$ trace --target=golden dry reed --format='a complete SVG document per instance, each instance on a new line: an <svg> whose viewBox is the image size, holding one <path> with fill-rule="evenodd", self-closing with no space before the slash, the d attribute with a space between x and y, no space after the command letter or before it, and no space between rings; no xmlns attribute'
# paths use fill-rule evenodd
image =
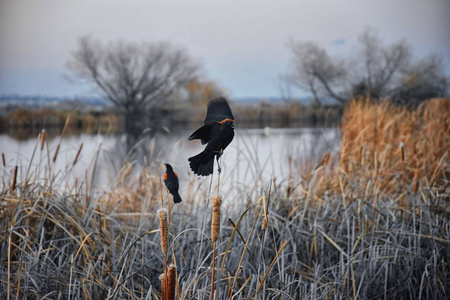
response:
<svg viewBox="0 0 450 300"><path fill-rule="evenodd" d="M404 172L405 178L413 178L415 171L419 173L417 180L421 181L424 186L432 186L448 169L450 142L450 101L446 99L434 99L426 102L416 110L411 111L403 107L396 107L388 102L376 103L368 101L354 101L349 104L344 113L342 124L342 152L340 158L340 167L348 173L353 172L362 159L358 149L363 146L366 165L359 169L370 175L384 193L394 193L398 187L398 174Z"/></svg>
<svg viewBox="0 0 450 300"><path fill-rule="evenodd" d="M160 220L160 228L161 244L161 248L164 255L167 255L168 251L168 228L167 217L168 211L164 208L158 210L158 212Z"/></svg>
<svg viewBox="0 0 450 300"><path fill-rule="evenodd" d="M219 236L220 232L220 208L222 200L220 196L218 194L217 196L213 198L213 210L212 215L211 234L211 238L213 242L216 242Z"/></svg>
<svg viewBox="0 0 450 300"><path fill-rule="evenodd" d="M401 195L407 188L414 192L425 191L431 187L438 188L444 186L446 181L445 177L450 171L450 99L433 99L423 103L420 107L412 111L404 107L395 106L387 101L377 102L362 99L352 101L346 106L342 120L341 130L342 134L341 151L334 157L328 153L323 156L321 162L315 167L311 164L304 164L302 174L305 189L319 198L325 191L339 193L343 193L342 187L356 187L350 191L345 192L347 200L379 194Z"/></svg>

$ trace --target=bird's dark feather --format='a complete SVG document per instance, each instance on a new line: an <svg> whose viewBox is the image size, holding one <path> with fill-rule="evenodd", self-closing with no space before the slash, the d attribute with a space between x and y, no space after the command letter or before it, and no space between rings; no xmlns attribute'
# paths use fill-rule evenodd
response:
<svg viewBox="0 0 450 300"><path fill-rule="evenodd" d="M208 103L207 114L205 119L204 122L205 125L213 123L222 121L225 119L233 119L234 121L234 117L231 111L231 109L227 101L224 97L219 97L214 99L213 99Z"/></svg>
<svg viewBox="0 0 450 300"><path fill-rule="evenodd" d="M200 139L202 144L206 144L209 140L210 139L211 125L210 124L206 125L205 125L196 130L187 140Z"/></svg>

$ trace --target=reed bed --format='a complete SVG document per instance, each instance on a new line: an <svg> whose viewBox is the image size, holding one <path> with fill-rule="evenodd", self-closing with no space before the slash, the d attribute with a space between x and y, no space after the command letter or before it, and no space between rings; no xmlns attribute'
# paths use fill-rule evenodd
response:
<svg viewBox="0 0 450 300"><path fill-rule="evenodd" d="M274 178L237 193L233 199L227 199L216 183L215 187L190 176L181 204L173 205L161 183L159 164L149 165L138 173L133 172L133 163L126 163L118 176L117 184L100 196L93 197L86 184L60 191L53 188L52 183L56 173L51 167L55 149L46 149L45 137L42 152L50 155L38 169L20 167L17 173L14 166L2 163L3 188L0 197L0 299L443 299L447 299L450 293L449 161L449 100L432 100L415 112L391 107L387 103L353 102L346 107L342 129L342 147L339 153L326 153L318 163L304 162L289 157L290 173L282 178ZM222 173L221 185L231 178ZM39 137L36 152L40 151L41 141Z"/></svg>
<svg viewBox="0 0 450 300"><path fill-rule="evenodd" d="M68 111L57 111L50 109L30 110L18 108L2 118L0 115L0 129L6 129L12 135L19 139L24 139L28 138L32 135L39 132L44 125L52 134L58 132L64 127L67 132L75 133L84 132L93 133L97 132L114 133L118 132L119 126L119 117L113 112L97 113L99 112L82 112L75 109Z"/></svg>
<svg viewBox="0 0 450 300"><path fill-rule="evenodd" d="M407 202L405 196L409 193L415 194L424 192L428 198L430 189L437 193L445 193L448 188L450 173L450 101L446 99L434 99L427 102L414 111L392 105L389 101L375 103L368 100L355 100L348 104L344 112L342 123L342 135L341 150L333 155L325 153L317 166L309 162L304 162L302 171L303 187L320 197L325 192L342 193L344 188L352 188L346 190L345 199L351 201L370 196L374 199L385 196L398 197L404 206Z"/></svg>

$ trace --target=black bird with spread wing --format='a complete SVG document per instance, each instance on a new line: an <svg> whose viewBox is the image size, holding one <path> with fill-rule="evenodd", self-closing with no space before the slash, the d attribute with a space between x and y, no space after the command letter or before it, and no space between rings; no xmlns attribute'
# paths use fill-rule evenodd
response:
<svg viewBox="0 0 450 300"><path fill-rule="evenodd" d="M178 192L179 186L179 182L177 173L175 172L174 171L171 165L166 163L165 165L166 167L166 171L164 175L164 182L166 186L169 191L173 196L173 199L174 203L178 203L182 202L182 200Z"/></svg>
<svg viewBox="0 0 450 300"><path fill-rule="evenodd" d="M220 156L223 154L223 150L230 144L234 136L234 117L227 101L224 97L221 97L210 100L208 104L207 113L203 126L194 132L187 140L200 139L202 144L207 144L204 151L195 156L189 158L190 167L195 174L202 176L207 176L213 173L214 163L214 157L216 157L218 164L218 171L221 172L219 161Z"/></svg>

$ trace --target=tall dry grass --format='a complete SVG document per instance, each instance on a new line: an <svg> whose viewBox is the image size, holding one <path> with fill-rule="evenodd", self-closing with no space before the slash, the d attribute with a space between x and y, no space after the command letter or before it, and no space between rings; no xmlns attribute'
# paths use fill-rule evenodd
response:
<svg viewBox="0 0 450 300"><path fill-rule="evenodd" d="M416 110L412 111L404 107L395 106L386 101L379 103L359 99L352 101L346 106L341 125L342 133L341 149L339 153L333 155L326 153L322 158L318 167L306 162L303 172L305 189L311 189L317 194L321 194L325 191L342 192L343 187L352 187L346 194L346 199L350 201L370 195L375 199L379 195L386 195L403 197L406 193L427 193L431 190L441 192L447 188L450 172L450 101L446 99L434 99L425 103ZM314 181L313 186L306 186L306 182L310 183L314 174Z"/></svg>
<svg viewBox="0 0 450 300"><path fill-rule="evenodd" d="M450 102L446 99L435 99L430 101L413 111L400 107L396 107L386 102L379 104L361 101L351 103L344 116L342 127L343 134L340 166L346 173L352 173L356 170L355 165L360 164L367 177L373 180L375 187L384 193L392 193L408 184L415 193L422 187L435 187L443 184L450 171L449 157L450 145Z"/></svg>
<svg viewBox="0 0 450 300"><path fill-rule="evenodd" d="M89 182L59 191L51 186L57 172L51 169L55 149L49 149L45 141L40 166L19 166L17 174L14 165L2 163L0 174L4 183L0 197L0 299L178 299L356 299L446 299L450 294L450 228L448 208L449 193L447 148L448 142L448 100L433 100L415 112L393 109L386 104L352 103L347 107L342 128L343 144L341 153L324 155L318 164L289 159L291 172L284 178L274 178L261 185L259 181L247 190L240 189L232 200L223 195L219 219L211 217L213 190L209 182L190 177L187 181L182 204L172 206L167 211L166 238L161 245L159 208L169 208L167 193L162 189L158 164L150 165L141 172L133 172L133 163L126 163L112 189L97 197L88 191ZM36 155L40 155L41 138L36 141ZM230 178L224 174L220 185ZM295 174L297 169L302 169L302 177Z"/></svg>

